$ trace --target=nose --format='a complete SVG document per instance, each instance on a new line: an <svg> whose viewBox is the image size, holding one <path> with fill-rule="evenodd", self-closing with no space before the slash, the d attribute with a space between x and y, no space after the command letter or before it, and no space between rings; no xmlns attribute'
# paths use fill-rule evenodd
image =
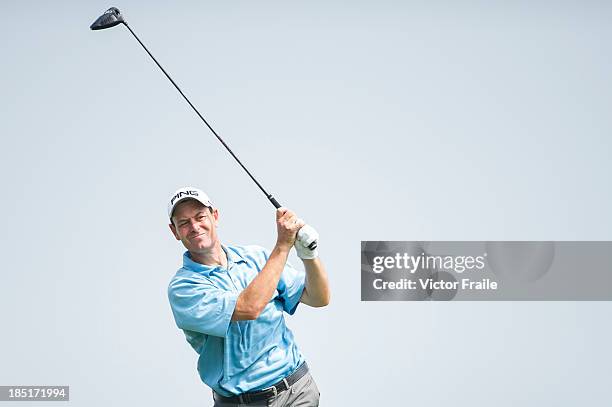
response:
<svg viewBox="0 0 612 407"><path fill-rule="evenodd" d="M189 232L191 233L196 232L194 233L199 233L200 231L200 227L198 223L196 221L192 220L189 224Z"/></svg>

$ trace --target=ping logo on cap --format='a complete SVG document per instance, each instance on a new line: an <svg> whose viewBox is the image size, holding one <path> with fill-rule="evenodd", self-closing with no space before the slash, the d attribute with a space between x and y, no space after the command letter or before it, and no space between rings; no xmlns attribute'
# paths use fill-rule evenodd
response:
<svg viewBox="0 0 612 407"><path fill-rule="evenodd" d="M198 192L196 191L186 190L188 191L182 191L176 194L171 200L170 204L173 205L175 201L183 196L198 196Z"/></svg>

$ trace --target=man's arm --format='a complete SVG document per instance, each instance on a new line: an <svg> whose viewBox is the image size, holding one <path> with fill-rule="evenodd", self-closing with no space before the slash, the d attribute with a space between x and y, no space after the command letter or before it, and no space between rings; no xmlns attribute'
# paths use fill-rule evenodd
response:
<svg viewBox="0 0 612 407"><path fill-rule="evenodd" d="M273 296L275 292L286 263L289 252L295 241L298 230L304 225L304 222L298 218L294 213L284 208L279 208L276 213L276 219L278 236L276 244L264 267L253 280L240 294L237 299L235 309L232 317L232 321L246 320L252 320L257 319L260 314Z"/></svg>
<svg viewBox="0 0 612 407"><path fill-rule="evenodd" d="M273 250L265 266L252 282L241 293L238 297L235 310L232 316L232 321L243 320L252 320L257 319L274 294L289 253L289 249L277 244Z"/></svg>
<svg viewBox="0 0 612 407"><path fill-rule="evenodd" d="M328 305L330 301L330 292L327 274L323 265L320 259L317 257L313 259L302 259L306 272L306 280L304 289L300 301L305 304L314 307L322 307Z"/></svg>

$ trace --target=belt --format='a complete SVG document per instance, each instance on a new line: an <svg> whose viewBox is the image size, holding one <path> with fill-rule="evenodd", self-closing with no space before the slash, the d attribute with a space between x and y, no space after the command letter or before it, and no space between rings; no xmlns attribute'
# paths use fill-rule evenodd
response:
<svg viewBox="0 0 612 407"><path fill-rule="evenodd" d="M223 396L215 392L215 399L219 399L220 401L232 403L240 403L247 404L268 399L288 389L300 379L308 372L308 367L305 361L291 374L272 386L258 391L243 393L239 395L228 397Z"/></svg>

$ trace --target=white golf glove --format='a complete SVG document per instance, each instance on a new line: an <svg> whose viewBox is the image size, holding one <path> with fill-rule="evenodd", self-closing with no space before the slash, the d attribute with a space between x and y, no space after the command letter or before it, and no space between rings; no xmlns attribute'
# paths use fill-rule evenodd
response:
<svg viewBox="0 0 612 407"><path fill-rule="evenodd" d="M311 226L306 224L298 232L297 237L294 244L298 257L302 259L313 259L318 257L318 245L319 235L317 231ZM310 249L309 246L311 247L314 246L314 249Z"/></svg>

